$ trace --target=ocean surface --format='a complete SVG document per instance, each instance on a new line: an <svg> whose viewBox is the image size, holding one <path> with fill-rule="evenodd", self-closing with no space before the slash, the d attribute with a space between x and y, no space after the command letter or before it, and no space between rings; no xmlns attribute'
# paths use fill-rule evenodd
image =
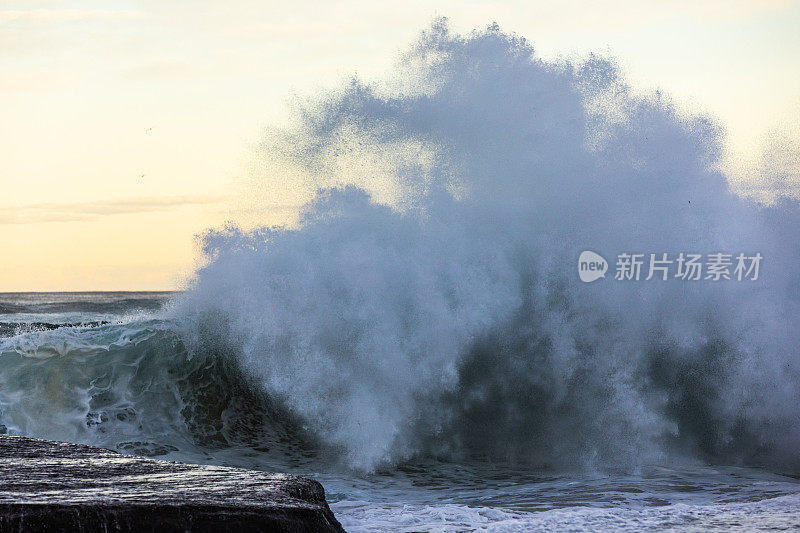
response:
<svg viewBox="0 0 800 533"><path fill-rule="evenodd" d="M800 527L800 482L773 469L718 465L686 458L641 465L627 471L528 465L483 457L415 457L366 472L343 464L336 450L327 449L308 429L220 351L190 352L168 302L182 295L163 293L25 293L0 295L0 432L97 445L127 453L173 460L226 465L310 475L323 482L332 509L348 531L414 531L641 530L647 528L700 531L718 530L793 529ZM499 425L494 437L502 442L504 433Z"/></svg>
<svg viewBox="0 0 800 533"><path fill-rule="evenodd" d="M766 153L754 177L763 198L739 196L723 170L724 128L709 116L686 112L663 93L633 90L613 57L542 60L530 42L495 26L458 36L440 19L422 33L384 80L349 79L339 88L296 100L289 125L269 131L261 144L265 176L253 176L252 200L269 206L295 187L308 197L289 226L226 225L200 234L198 267L180 293L9 294L0 297L0 431L91 444L135 454L309 474L323 482L336 515L349 530L497 530L786 529L800 527L800 208L791 168L777 168L787 158ZM605 277L584 283L579 277L578 260L587 250L609 262ZM762 257L758 274L736 277L737 256ZM681 256L703 259L699 279L680 277ZM641 273L619 276L619 257L643 258ZM667 271L652 270L656 258L667 263Z"/></svg>

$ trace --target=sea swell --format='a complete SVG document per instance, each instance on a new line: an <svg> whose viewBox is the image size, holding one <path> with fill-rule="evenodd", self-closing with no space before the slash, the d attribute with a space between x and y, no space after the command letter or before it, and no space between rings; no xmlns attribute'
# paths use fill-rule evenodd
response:
<svg viewBox="0 0 800 533"><path fill-rule="evenodd" d="M466 36L453 35L441 20L421 36L385 84L352 83L300 105L296 126L268 137L267 155L303 169L317 189L295 226L243 229L233 224L202 236L205 265L160 314L113 323L25 332L0 340L0 421L8 432L95 444L141 454L201 459L228 450L300 463L324 456L359 471L386 470L417 459L502 461L535 468L623 470L680 459L765 466L780 472L800 472L800 332L799 203L779 196L768 206L735 195L718 167L722 131L709 117L684 115L663 94L635 95L611 60L592 56L581 62L546 62L536 56L530 44L495 27ZM746 282L618 281L582 284L575 274L577 255L587 249L602 253L759 252L765 257L760 280Z"/></svg>
<svg viewBox="0 0 800 533"><path fill-rule="evenodd" d="M296 464L306 456L302 434L294 420L245 377L228 354L207 349L189 353L168 320L156 318L88 327L64 327L54 330L37 331L0 339L0 421L4 432L65 441L85 443L140 455L189 459L206 462L213 453L232 448L244 448L270 454L284 465Z"/></svg>

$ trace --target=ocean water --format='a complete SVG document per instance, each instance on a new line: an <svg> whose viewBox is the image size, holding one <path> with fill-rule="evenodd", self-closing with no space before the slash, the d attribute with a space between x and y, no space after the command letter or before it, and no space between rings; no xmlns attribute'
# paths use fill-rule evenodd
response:
<svg viewBox="0 0 800 533"><path fill-rule="evenodd" d="M640 94L630 87L612 58L543 61L529 42L493 26L467 35L456 35L438 20L399 58L397 68L383 81L350 80L339 89L296 102L293 125L266 135L263 156L287 171L288 185L312 191L292 226L244 228L232 223L201 235L202 264L181 293L7 294L0 298L0 431L98 445L128 453L313 475L324 484L334 512L348 530L640 530L647 527L684 530L791 529L800 526L800 290L800 206L783 171L759 176L772 198L750 199L736 195L720 165L725 132L711 117L686 114L662 93ZM613 258L628 253L762 254L758 280L615 280ZM587 249L612 263L606 278L583 284L576 260Z"/></svg>
<svg viewBox="0 0 800 533"><path fill-rule="evenodd" d="M5 433L86 443L157 458L289 472L313 476L324 484L331 508L348 531L514 531L545 530L571 531L665 529L704 531L715 530L795 529L800 527L800 482L790 471L710 463L690 456L678 456L630 468L539 465L486 455L413 457L367 471L351 468L340 450L332 449L313 434L311 426L266 392L217 345L194 352L188 348L168 303L182 294L151 293L0 294L2 336L0 348L0 430ZM501 442L504 436L498 425L496 437Z"/></svg>

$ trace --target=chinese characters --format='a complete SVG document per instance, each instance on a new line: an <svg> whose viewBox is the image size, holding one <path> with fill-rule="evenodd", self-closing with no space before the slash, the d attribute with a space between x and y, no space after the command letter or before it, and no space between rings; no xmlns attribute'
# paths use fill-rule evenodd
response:
<svg viewBox="0 0 800 533"><path fill-rule="evenodd" d="M704 254L682 252L678 254L658 253L620 253L617 257L614 279L619 281L632 280L667 280L671 278L689 281L720 281L724 280L755 281L759 278L760 267L763 257L759 252L749 256L744 253L734 254L719 252Z"/></svg>

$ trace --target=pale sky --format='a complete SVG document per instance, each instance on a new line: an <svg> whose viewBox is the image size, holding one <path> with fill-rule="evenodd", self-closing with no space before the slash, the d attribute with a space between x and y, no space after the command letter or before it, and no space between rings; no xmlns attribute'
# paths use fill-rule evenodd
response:
<svg viewBox="0 0 800 533"><path fill-rule="evenodd" d="M286 120L288 98L334 87L355 73L367 80L380 78L409 44L436 16L447 16L454 31L468 31L496 21L503 30L527 37L543 57L581 57L592 50L617 57L633 86L642 92L660 88L689 110L710 112L727 130L729 165L745 176L775 131L796 135L800 109L800 0L612 1L408 1L389 3L358 1L307 2L172 0L33 1L0 0L0 251L0 291L173 289L193 267L195 234L237 216L256 145L265 128ZM269 223L291 221L300 197L276 168L262 185L267 201L260 218Z"/></svg>

